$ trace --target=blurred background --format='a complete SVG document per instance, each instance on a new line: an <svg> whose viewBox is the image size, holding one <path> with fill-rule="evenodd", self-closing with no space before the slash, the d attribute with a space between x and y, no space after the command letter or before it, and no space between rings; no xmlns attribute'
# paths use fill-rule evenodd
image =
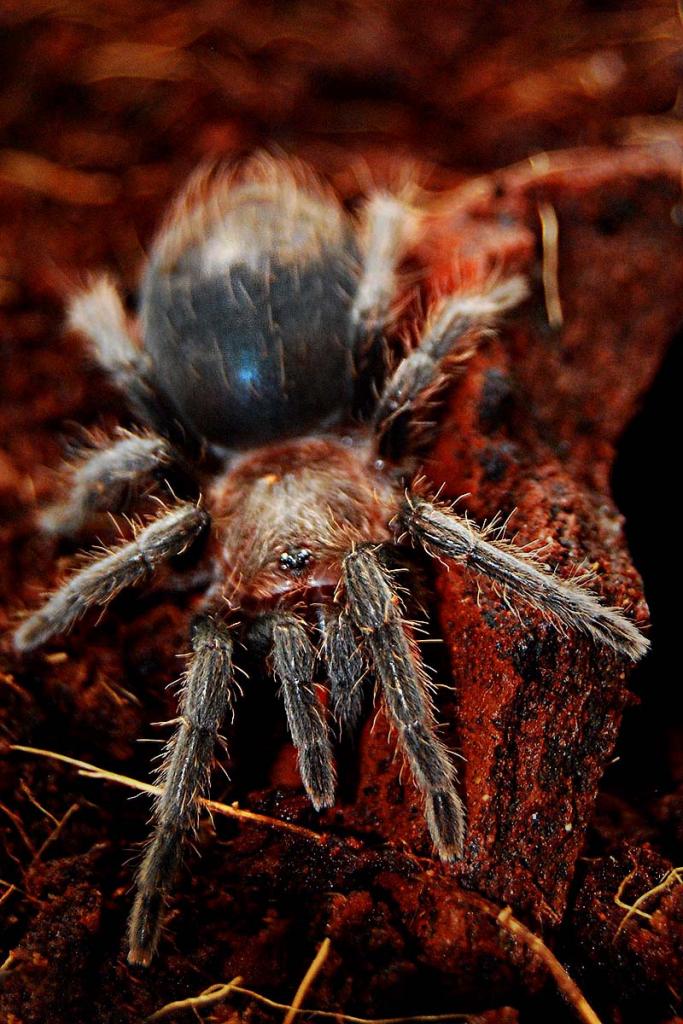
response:
<svg viewBox="0 0 683 1024"><path fill-rule="evenodd" d="M203 158L242 153L262 145L303 156L326 173L344 194L359 190L359 163L377 177L403 154L420 163L449 169L449 183L551 149L637 139L665 130L659 120L676 121L681 103L681 12L673 2L584 2L561 0L509 2L338 2L267 2L200 0L191 3L4 0L0 7L0 230L0 303L6 307L18 304L27 270L34 286L48 294L62 283L58 271L109 262L132 287L158 214L190 169ZM445 175L432 169L430 182L437 186Z"/></svg>
<svg viewBox="0 0 683 1024"><path fill-rule="evenodd" d="M133 208L142 240L170 191L200 159L266 145L304 156L343 185L355 155L374 168L402 154L467 175L508 164L544 150L619 140L657 131L657 117L678 117L681 73L681 13L674 2L580 2L573 0L506 2L296 2L124 2L46 2L6 0L1 4L0 183L6 229L8 209L52 200L64 204L72 222L87 216L87 207L108 207L112 233L126 231L120 210ZM129 268L141 239L111 238L113 252ZM12 274L3 268L5 302L12 296ZM51 251L49 231L43 245Z"/></svg>

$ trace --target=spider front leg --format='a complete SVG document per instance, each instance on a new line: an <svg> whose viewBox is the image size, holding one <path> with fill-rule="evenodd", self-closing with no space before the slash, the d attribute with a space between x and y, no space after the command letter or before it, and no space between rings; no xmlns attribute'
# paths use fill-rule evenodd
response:
<svg viewBox="0 0 683 1024"><path fill-rule="evenodd" d="M323 649L330 689L330 701L333 712L339 723L353 728L361 713L362 707L362 684L366 671L366 667L360 643L348 613L337 604L320 609L320 628L323 639Z"/></svg>
<svg viewBox="0 0 683 1024"><path fill-rule="evenodd" d="M165 512L139 532L133 541L94 561L78 572L53 594L44 605L23 622L14 635L14 647L21 652L28 652L42 645L54 635L66 632L85 611L94 606L105 606L125 587L132 586L153 575L159 566L169 558L182 553L199 535L209 522L209 516L204 510L192 504L183 503Z"/></svg>
<svg viewBox="0 0 683 1024"><path fill-rule="evenodd" d="M275 677L280 684L290 733L298 754L298 767L304 787L316 811L333 805L335 792L335 777L332 750L324 707L316 695L314 682L315 650L309 638L305 623L298 615L283 610L264 617L259 624L265 631L268 641L269 655Z"/></svg>
<svg viewBox="0 0 683 1024"><path fill-rule="evenodd" d="M560 578L546 565L505 539L492 536L490 531L480 528L467 518L456 515L451 508L409 494L397 520L428 553L444 555L487 577L502 590L532 605L557 622L575 629L634 661L639 660L648 650L649 642L636 626L616 609L605 606L593 592L579 582Z"/></svg>
<svg viewBox="0 0 683 1024"><path fill-rule="evenodd" d="M160 437L126 432L108 447L94 452L74 469L71 477L69 498L66 502L52 506L41 514L42 528L53 535L69 537L77 535L83 528L91 515L99 511L116 512L123 508L130 493L148 481L156 471L170 464L175 459L170 444Z"/></svg>
<svg viewBox="0 0 683 1024"><path fill-rule="evenodd" d="M443 371L443 361L448 357L452 366L469 358L473 351L473 330L480 332L491 326L500 315L520 304L529 293L524 277L517 275L498 283L479 293L465 293L446 296L435 304L428 317L417 347L403 359L384 385L373 415L373 426L382 448L389 446L392 429L400 422L407 420L409 433L419 436L419 425L416 421L416 414L428 404L433 404L434 397L447 376Z"/></svg>
<svg viewBox="0 0 683 1024"><path fill-rule="evenodd" d="M235 695L239 688L235 681L232 659L233 644L225 625L210 616L204 616L196 623L193 633L191 660L184 680L178 728L169 746L166 761L160 773L163 790L156 803L153 818L153 834L137 875L135 900L129 923L129 963L148 965L157 947L165 898L178 870L186 840L196 830L199 814L199 798L206 790L220 728L227 710L232 708Z"/></svg>
<svg viewBox="0 0 683 1024"><path fill-rule="evenodd" d="M465 810L455 788L455 770L445 746L436 735L433 710L429 696L425 671L415 644L409 640L401 614L399 598L388 573L380 563L375 549L364 545L344 558L342 577L350 614L364 638L371 660L371 665L381 685L385 705L397 731L399 744L406 756L417 784L425 797L427 821L430 833L441 858L447 860L462 856L465 826Z"/></svg>

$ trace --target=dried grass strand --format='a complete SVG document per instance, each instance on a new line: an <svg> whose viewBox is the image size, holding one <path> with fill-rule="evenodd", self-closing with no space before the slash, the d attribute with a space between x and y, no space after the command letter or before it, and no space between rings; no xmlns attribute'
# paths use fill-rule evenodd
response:
<svg viewBox="0 0 683 1024"><path fill-rule="evenodd" d="M87 762L57 752L15 744L10 746L12 750L58 761L79 768L79 774L87 777L107 780L139 791L157 795L162 794L162 787L148 783L117 773L100 768ZM295 824L208 799L201 799L200 803L210 812L252 822L260 826L284 830L321 843L326 841L327 836Z"/></svg>
<svg viewBox="0 0 683 1024"><path fill-rule="evenodd" d="M163 1006L144 1019L145 1024L149 1024L162 1019L182 1010L189 1009L195 1010L212 1005L225 999L228 995L243 978L238 976L226 984L214 984L202 991L199 995L173 1001Z"/></svg>
<svg viewBox="0 0 683 1024"><path fill-rule="evenodd" d="M437 1024L448 1021L458 1021L464 1024L476 1024L481 1018L476 1015L457 1012L433 1015L420 1014L412 1016L385 1018L366 1018L349 1015L339 1011L328 1011L302 1007L296 1007L275 1001L255 991L239 986L240 977L227 983L212 985L197 996L172 1002L159 1009L145 1019L144 1024L150 1024L179 1010L200 1008L220 1001L232 993L241 995L273 1010L284 1011L293 1018L302 1015L335 1021L339 1024L417 1024L421 1022L428 1024Z"/></svg>
<svg viewBox="0 0 683 1024"><path fill-rule="evenodd" d="M297 1012L307 993L328 956L331 946L330 937L326 937L321 944L298 987L291 1005L284 1018L283 1024L292 1024Z"/></svg>
<svg viewBox="0 0 683 1024"><path fill-rule="evenodd" d="M543 255L542 266L542 275L547 315L551 327L558 329L563 325L564 319L560 296L559 283L559 226L556 211L549 201L538 202L538 211L541 227L542 251Z"/></svg>
<svg viewBox="0 0 683 1024"><path fill-rule="evenodd" d="M569 1004L575 1011L578 1017L587 1024L601 1024L600 1019L590 1005L581 991L562 965L541 939L513 916L511 908L507 907L499 913L496 919L498 924L514 937L527 946L530 950L545 966L553 978L558 988Z"/></svg>
<svg viewBox="0 0 683 1024"><path fill-rule="evenodd" d="M614 898L615 904L627 912L618 927L614 937L614 942L632 917L638 916L648 921L652 920L652 914L641 909L644 903L654 896L660 895L676 884L683 884L683 865L673 868L667 872L659 883L639 896L631 905L622 900L623 893L627 884L634 876L636 872L635 868L623 879Z"/></svg>

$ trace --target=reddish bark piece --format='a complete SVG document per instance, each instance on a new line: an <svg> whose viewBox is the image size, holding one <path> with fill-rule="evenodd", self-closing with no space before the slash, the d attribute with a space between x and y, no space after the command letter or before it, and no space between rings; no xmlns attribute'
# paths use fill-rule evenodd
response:
<svg viewBox="0 0 683 1024"><path fill-rule="evenodd" d="M635 619L646 621L639 580L626 551L621 520L608 491L615 443L653 377L683 312L683 241L675 220L680 197L679 157L666 151L628 150L616 153L578 152L549 156L541 169L526 163L468 185L455 195L434 231L434 277L440 288L449 276L475 280L502 268L524 271L536 285L525 313L482 348L450 396L449 408L429 463L429 476L453 497L470 492L463 505L479 520L514 512L509 528L521 543L547 542L542 556L559 567L584 564L597 571L596 587L613 605L629 606ZM598 786L615 741L624 703L627 666L574 635L563 636L525 608L518 622L491 590L455 568L438 567L439 617L449 646L455 679L469 828L464 880L489 896L528 910L540 921L559 922ZM564 320L562 328L549 327L542 281L554 254L543 249L541 217L555 216L559 235L557 284Z"/></svg>

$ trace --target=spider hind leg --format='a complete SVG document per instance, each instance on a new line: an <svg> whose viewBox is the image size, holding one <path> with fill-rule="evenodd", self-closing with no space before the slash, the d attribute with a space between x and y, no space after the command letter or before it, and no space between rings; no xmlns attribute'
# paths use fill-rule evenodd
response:
<svg viewBox="0 0 683 1024"><path fill-rule="evenodd" d="M170 437L178 448L196 460L205 457L203 441L189 423L180 417L175 407L155 384L155 373L147 352L139 343L136 330L127 314L117 288L107 276L101 276L71 298L68 311L68 325L87 339L93 356L125 399L137 418L160 434Z"/></svg>
<svg viewBox="0 0 683 1024"><path fill-rule="evenodd" d="M121 436L106 447L95 450L72 471L71 488L68 500L48 508L41 514L41 524L44 530L56 536L73 537L83 529L91 515L99 511L116 512L123 508L130 493L148 481L156 471L167 465L172 459L171 447L162 438L152 435L121 432Z"/></svg>
<svg viewBox="0 0 683 1024"><path fill-rule="evenodd" d="M428 316L417 346L403 359L385 381L374 410L372 422L380 450L389 453L407 446L410 450L420 445L429 432L427 424L421 421L427 411L438 404L443 386L455 369L469 360L476 348L477 339L493 325L500 316L518 306L528 296L528 287L523 277L516 275L490 285L480 293L457 293L445 296L435 302Z"/></svg>
<svg viewBox="0 0 683 1024"><path fill-rule="evenodd" d="M362 259L357 289L350 312L351 333L357 366L355 404L358 413L369 413L376 399L375 391L386 373L386 344L383 333L392 320L392 307L395 306L399 266L419 228L419 216L411 204L411 189L403 189L401 194L395 195L385 190L378 191L369 198L362 213L360 231Z"/></svg>

